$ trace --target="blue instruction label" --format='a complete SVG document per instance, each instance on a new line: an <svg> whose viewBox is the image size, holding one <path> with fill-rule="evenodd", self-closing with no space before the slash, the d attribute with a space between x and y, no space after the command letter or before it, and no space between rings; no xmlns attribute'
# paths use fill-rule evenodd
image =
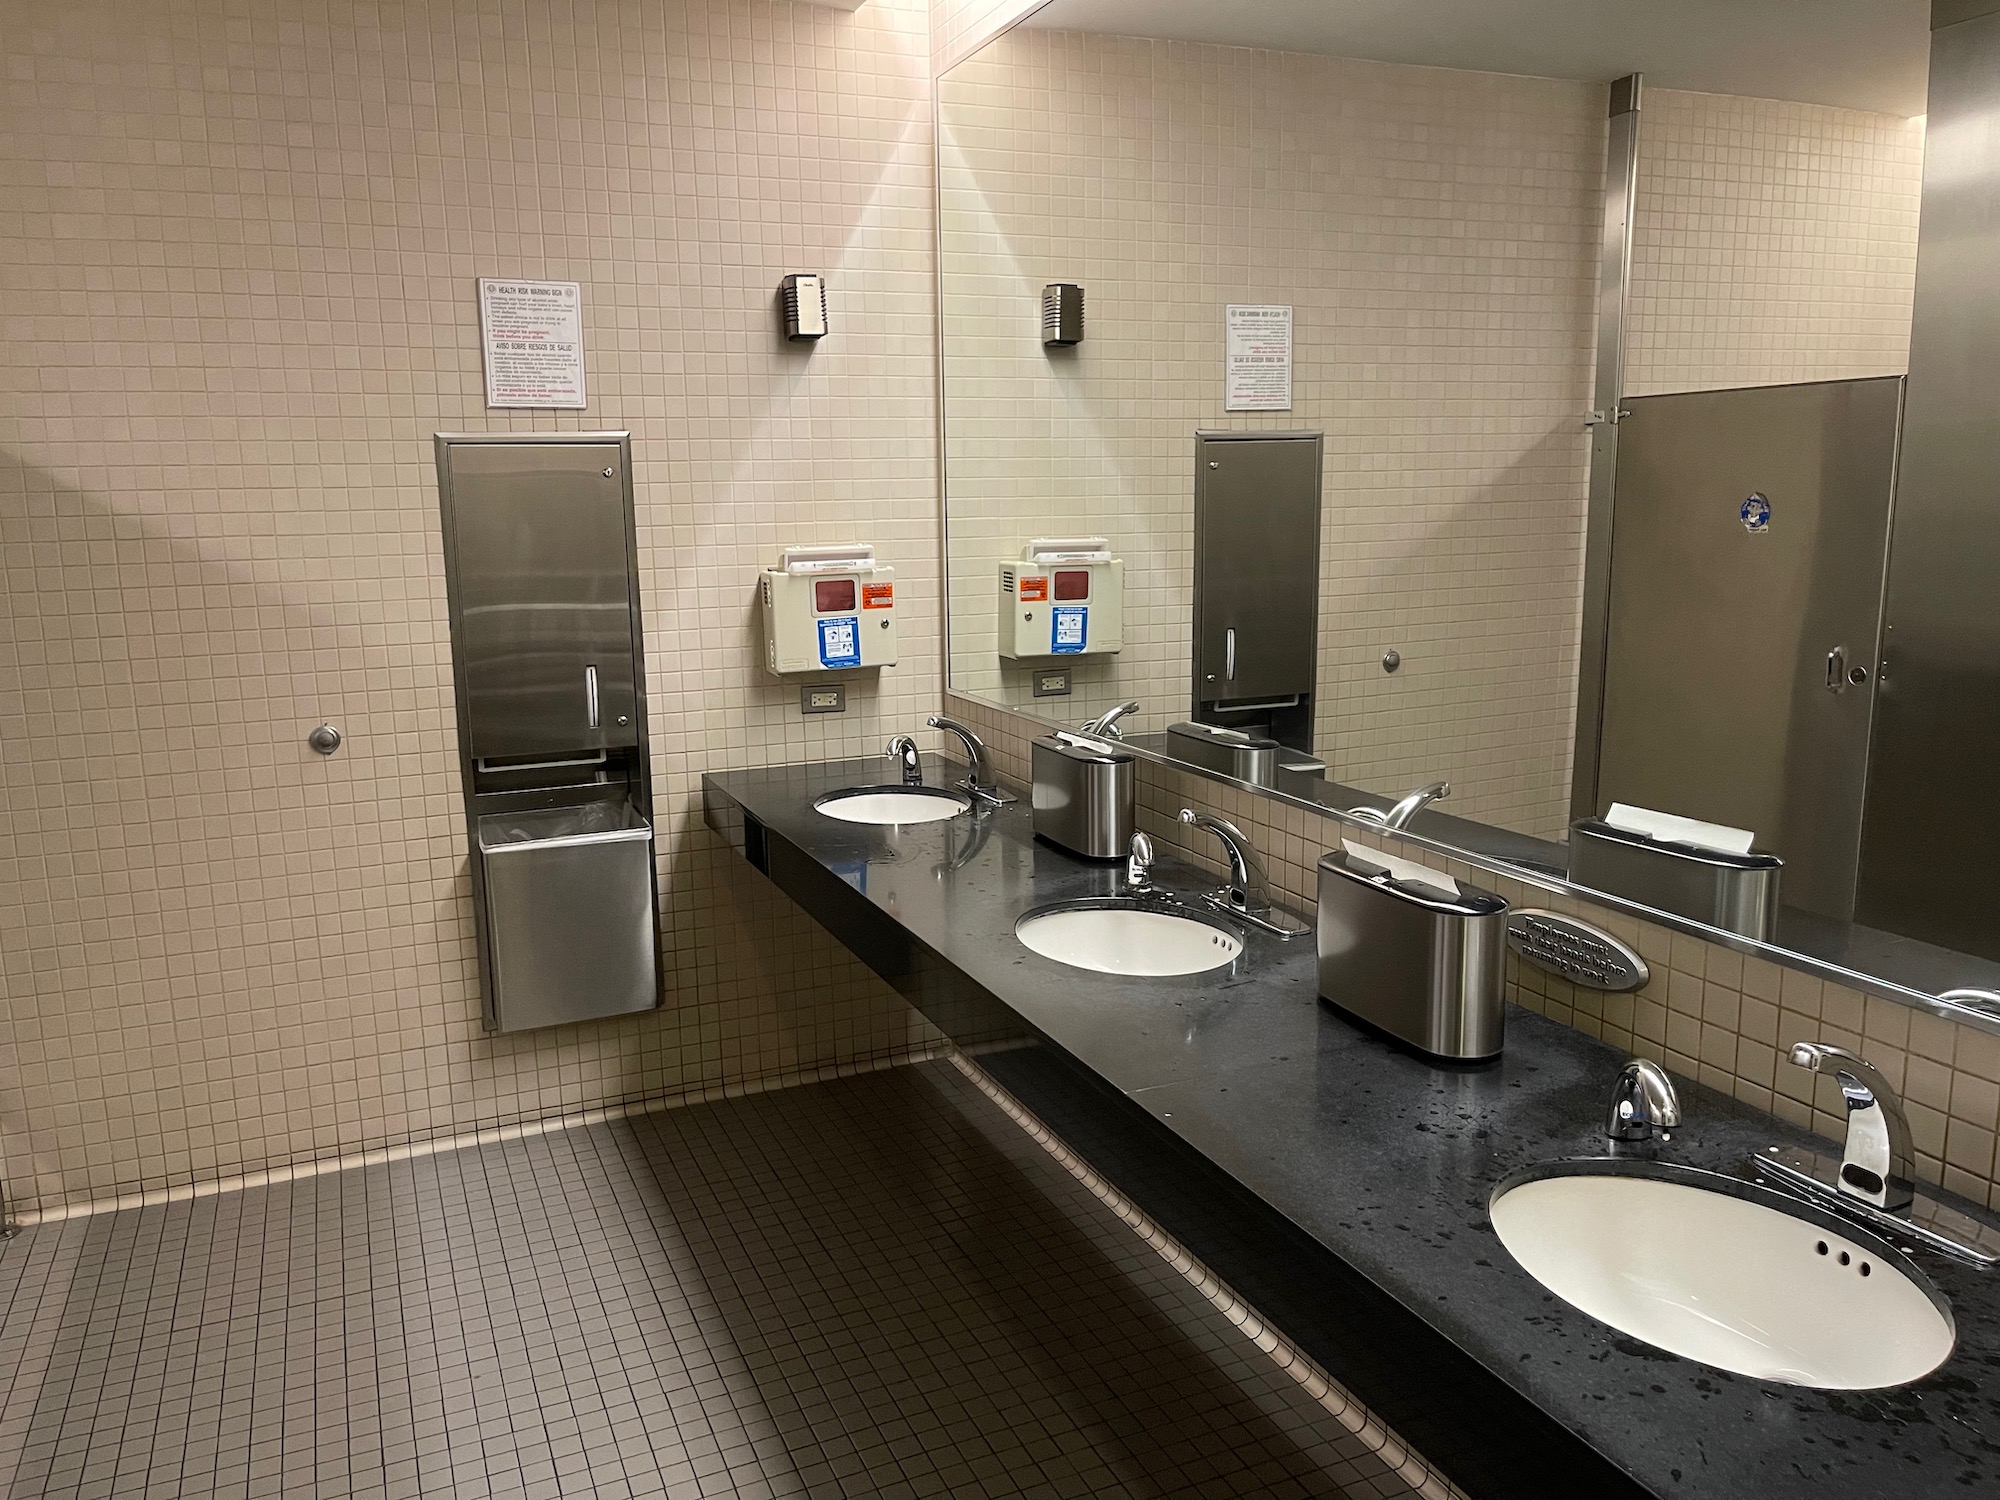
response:
<svg viewBox="0 0 2000 1500"><path fill-rule="evenodd" d="M858 616L845 616L818 619L820 663L826 667L844 667L860 665Z"/></svg>
<svg viewBox="0 0 2000 1500"><path fill-rule="evenodd" d="M1053 652L1057 654L1082 653L1086 647L1088 606L1058 606L1052 609L1051 639Z"/></svg>

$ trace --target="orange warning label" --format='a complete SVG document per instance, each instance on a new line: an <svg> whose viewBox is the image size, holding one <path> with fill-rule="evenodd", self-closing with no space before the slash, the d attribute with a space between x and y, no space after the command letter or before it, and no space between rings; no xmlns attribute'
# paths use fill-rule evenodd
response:
<svg viewBox="0 0 2000 1500"><path fill-rule="evenodd" d="M1023 602L1047 601L1050 581L1047 575L1024 575L1019 578L1018 599Z"/></svg>
<svg viewBox="0 0 2000 1500"><path fill-rule="evenodd" d="M893 583L884 582L864 584L862 592L862 605L864 609L883 609L893 607Z"/></svg>

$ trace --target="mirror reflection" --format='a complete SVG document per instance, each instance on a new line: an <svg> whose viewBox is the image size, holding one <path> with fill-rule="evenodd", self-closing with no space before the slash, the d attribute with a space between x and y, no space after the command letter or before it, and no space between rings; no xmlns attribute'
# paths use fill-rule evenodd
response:
<svg viewBox="0 0 2000 1500"><path fill-rule="evenodd" d="M1052 723L1094 724L1143 748L1745 934L1860 964L1893 962L1928 991L1982 979L2000 954L1977 807L1927 792L1921 767L1968 766L1994 744L1992 674L1957 647L1983 618L1975 562L2000 562L2000 515L1972 529L1952 485L1977 487L2000 458L1949 446L1984 375L1956 325L2000 304L1991 273L1931 256L1918 294L1925 168L1926 128L1985 103L1934 98L1927 4L1829 2L1804 36L1790 6L1466 4L1241 7L1212 0L1054 0L943 78L939 122L951 687ZM1970 160L1953 181L2000 177Z"/></svg>

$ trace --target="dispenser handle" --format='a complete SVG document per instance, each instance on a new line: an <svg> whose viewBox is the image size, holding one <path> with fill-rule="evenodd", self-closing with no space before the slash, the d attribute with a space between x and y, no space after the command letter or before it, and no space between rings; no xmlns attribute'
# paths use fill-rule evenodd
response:
<svg viewBox="0 0 2000 1500"><path fill-rule="evenodd" d="M1825 686L1828 691L1838 694L1844 691L1848 684L1846 664L1846 652L1844 646L1836 646L1828 655L1826 661Z"/></svg>
<svg viewBox="0 0 2000 1500"><path fill-rule="evenodd" d="M585 666L585 683L588 727L594 730L600 728L600 704L598 682L598 670L595 664Z"/></svg>
<svg viewBox="0 0 2000 1500"><path fill-rule="evenodd" d="M1231 627L1225 631L1225 680L1233 681L1235 674L1236 652L1236 631Z"/></svg>

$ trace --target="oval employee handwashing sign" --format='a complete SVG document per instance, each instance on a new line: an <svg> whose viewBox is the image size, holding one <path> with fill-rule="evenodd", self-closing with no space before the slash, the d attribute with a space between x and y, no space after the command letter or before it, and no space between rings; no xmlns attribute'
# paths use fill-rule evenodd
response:
<svg viewBox="0 0 2000 1500"><path fill-rule="evenodd" d="M1745 529L1753 533L1761 533L1769 528L1772 513L1769 501L1762 493L1753 492L1742 503L1739 513Z"/></svg>

